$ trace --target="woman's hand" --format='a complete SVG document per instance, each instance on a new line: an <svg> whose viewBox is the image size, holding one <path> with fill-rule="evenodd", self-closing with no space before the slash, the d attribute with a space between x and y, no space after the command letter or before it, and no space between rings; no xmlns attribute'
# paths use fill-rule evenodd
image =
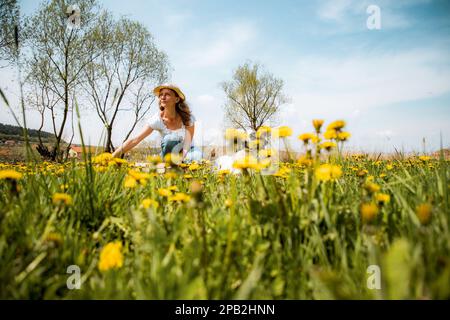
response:
<svg viewBox="0 0 450 320"><path fill-rule="evenodd" d="M137 145L145 138L152 133L153 129L147 125L145 125L144 129L135 137L131 139L126 140L123 144L123 145L118 148L113 152L112 156L115 157L119 157L129 151Z"/></svg>

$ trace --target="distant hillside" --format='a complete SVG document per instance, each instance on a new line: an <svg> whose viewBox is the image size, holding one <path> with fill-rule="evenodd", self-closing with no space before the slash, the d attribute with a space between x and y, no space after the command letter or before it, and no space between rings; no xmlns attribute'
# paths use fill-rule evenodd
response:
<svg viewBox="0 0 450 320"><path fill-rule="evenodd" d="M8 140L19 141L24 141L23 132L22 128L18 126L11 125L5 124L0 123L0 142L4 142ZM31 142L38 142L38 130L32 129L27 129L28 135ZM50 142L54 140L54 136L52 133L41 131L41 137L44 143L46 142Z"/></svg>

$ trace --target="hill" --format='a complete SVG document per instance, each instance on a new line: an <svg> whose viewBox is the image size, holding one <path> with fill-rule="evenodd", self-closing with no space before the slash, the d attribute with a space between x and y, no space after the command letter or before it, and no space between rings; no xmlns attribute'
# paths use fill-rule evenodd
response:
<svg viewBox="0 0 450 320"><path fill-rule="evenodd" d="M7 141L11 141L19 142L24 141L23 132L22 127L0 123L0 143L3 143ZM32 129L27 129L27 131L30 142L39 142L38 138L39 134L38 130ZM41 138L44 143L53 142L54 140L54 135L51 133L45 131L41 131Z"/></svg>

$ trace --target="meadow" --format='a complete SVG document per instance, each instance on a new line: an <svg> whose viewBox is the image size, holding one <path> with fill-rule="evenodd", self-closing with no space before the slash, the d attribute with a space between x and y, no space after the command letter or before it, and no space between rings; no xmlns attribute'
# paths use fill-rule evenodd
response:
<svg viewBox="0 0 450 320"><path fill-rule="evenodd" d="M281 140L293 134L289 128L261 128L251 146L258 152L235 162L233 166L240 174L218 169L209 161L177 165L174 159L147 158L145 167L104 154L63 163L36 161L12 164L0 163L0 298L5 299L450 299L449 175L447 158L423 155L376 158L364 154L344 155L341 151L350 134L344 131L345 121L335 121L324 128L322 120L314 120L312 132L297 136L303 143L302 156L277 163L277 170L270 174L262 174L277 150L264 149L264 134L274 131ZM235 145L242 137L240 132L229 130L226 137ZM165 163L164 173L159 168L158 163ZM73 268L80 270L78 280Z"/></svg>

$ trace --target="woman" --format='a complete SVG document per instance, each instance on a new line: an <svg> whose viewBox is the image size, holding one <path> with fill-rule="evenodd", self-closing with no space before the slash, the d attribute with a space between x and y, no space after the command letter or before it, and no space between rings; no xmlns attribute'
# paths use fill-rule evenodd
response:
<svg viewBox="0 0 450 320"><path fill-rule="evenodd" d="M114 157L119 157L132 149L155 130L159 132L162 136L161 147L161 157L164 158L168 154L172 152L182 152L182 162L200 161L202 157L201 151L191 145L195 129L195 119L185 101L186 99L184 94L177 86L169 84L165 84L155 88L153 92L159 98L159 103L160 113L152 116L146 124L142 131L135 137L127 140L113 154Z"/></svg>

